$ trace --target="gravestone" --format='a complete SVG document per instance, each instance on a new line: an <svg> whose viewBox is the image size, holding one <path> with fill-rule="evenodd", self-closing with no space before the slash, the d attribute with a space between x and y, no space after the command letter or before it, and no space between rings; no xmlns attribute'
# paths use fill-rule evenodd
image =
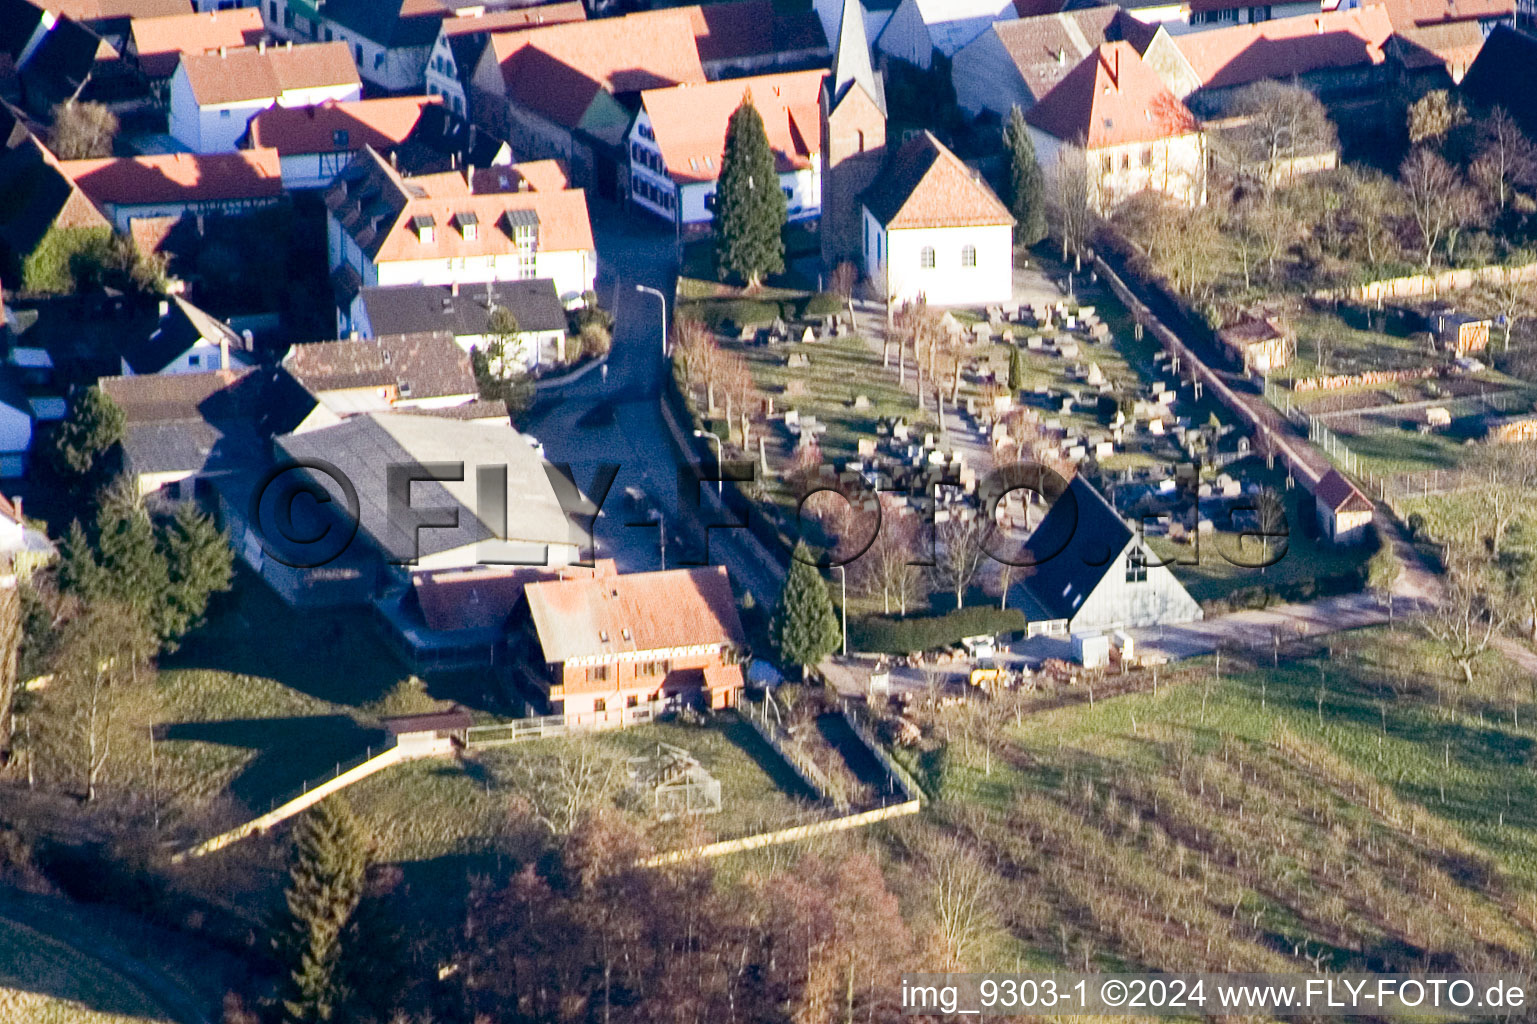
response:
<svg viewBox="0 0 1537 1024"><path fill-rule="evenodd" d="M855 397L853 401L853 408L857 411L866 411L870 409L871 403L868 397L864 394L860 394Z"/></svg>

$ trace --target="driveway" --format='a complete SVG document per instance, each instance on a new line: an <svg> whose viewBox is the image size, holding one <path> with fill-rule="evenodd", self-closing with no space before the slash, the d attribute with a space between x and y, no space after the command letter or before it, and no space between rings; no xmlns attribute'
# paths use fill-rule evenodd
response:
<svg viewBox="0 0 1537 1024"><path fill-rule="evenodd" d="M618 471L595 528L598 557L614 558L624 573L679 567L681 560L704 552L707 526L727 522L712 502L713 494L701 495L700 509L686 508L680 498L678 453L661 413L660 396L666 366L663 353L664 304L653 294L637 291L637 285L656 289L666 296L668 318L679 266L673 232L661 222L594 201L592 213L601 270L597 287L601 302L615 315L614 338L606 372L590 372L567 384L541 389L536 405L518 426L541 440L549 461L569 464L584 494L590 489L601 466L618 464ZM708 562L726 565L739 588L749 590L760 603L777 600L781 572L741 530L709 529ZM665 543L659 526L630 525L624 499L627 487L644 491L662 514L667 533Z"/></svg>

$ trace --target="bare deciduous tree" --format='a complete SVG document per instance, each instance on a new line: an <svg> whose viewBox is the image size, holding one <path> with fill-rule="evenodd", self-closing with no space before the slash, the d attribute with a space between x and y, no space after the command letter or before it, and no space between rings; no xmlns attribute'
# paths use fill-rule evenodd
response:
<svg viewBox="0 0 1537 1024"><path fill-rule="evenodd" d="M596 744L578 739L574 741L554 741L557 745L541 751L540 755L518 760L519 792L533 817L556 835L568 835L586 815L606 805L624 785L626 765L623 759Z"/></svg>
<svg viewBox="0 0 1537 1024"><path fill-rule="evenodd" d="M953 836L947 835L926 843L925 856L927 873L931 881L933 903L940 948L949 966L956 968L975 966L990 937L997 928L995 879L993 870L974 849Z"/></svg>
<svg viewBox="0 0 1537 1024"><path fill-rule="evenodd" d="M1442 592L1433 606L1420 620L1421 629L1438 645L1449 660L1461 671L1465 684L1471 686L1474 678L1473 664L1488 648L1508 620L1508 612L1501 602L1495 600L1479 570L1482 561L1463 551L1453 555L1443 580Z"/></svg>
<svg viewBox="0 0 1537 1024"><path fill-rule="evenodd" d="M1077 269L1081 269L1081 257L1093 233L1095 222L1093 191L1088 160L1083 150L1075 146L1065 145L1059 148L1052 180L1048 206L1049 222L1061 241L1063 262L1072 256Z"/></svg>
<svg viewBox="0 0 1537 1024"><path fill-rule="evenodd" d="M1400 166L1400 180L1411 220L1419 240L1424 267L1428 268L1433 262L1436 250L1444 243L1451 245L1460 229L1476 215L1476 203L1472 192L1455 168L1436 152L1423 146L1415 149Z"/></svg>
<svg viewBox="0 0 1537 1024"><path fill-rule="evenodd" d="M99 103L68 100L53 107L53 121L48 134L49 147L61 160L111 157L114 139L119 129L118 118L105 106Z"/></svg>
<svg viewBox="0 0 1537 1024"><path fill-rule="evenodd" d="M1296 84L1267 80L1238 89L1224 111L1238 122L1215 136L1214 153L1240 190L1255 192L1268 202L1276 188L1291 177L1298 160L1334 151L1338 144L1335 129L1322 104L1312 92Z"/></svg>
<svg viewBox="0 0 1537 1024"><path fill-rule="evenodd" d="M991 528L985 517L962 510L952 513L948 519L935 527L935 564L932 569L937 584L955 595L956 609L963 607L965 593L989 556L984 548Z"/></svg>

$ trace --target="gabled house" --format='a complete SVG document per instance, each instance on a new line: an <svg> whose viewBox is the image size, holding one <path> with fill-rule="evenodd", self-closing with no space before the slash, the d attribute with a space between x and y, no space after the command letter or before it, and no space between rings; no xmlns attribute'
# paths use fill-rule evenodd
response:
<svg viewBox="0 0 1537 1024"><path fill-rule="evenodd" d="M1013 216L981 177L926 131L902 145L861 198L864 227L864 269L879 293L897 303L923 297L931 304L980 306L1010 302L1013 294Z"/></svg>
<svg viewBox="0 0 1537 1024"><path fill-rule="evenodd" d="M1046 93L1025 115L1040 165L1048 178L1060 173L1085 173L1093 206L1106 213L1126 198L1146 190L1158 191L1181 203L1195 205L1205 202L1207 155L1206 136L1198 120L1127 41L1101 44ZM1081 172L1069 165L1071 150L1081 151L1084 167Z"/></svg>
<svg viewBox="0 0 1537 1024"><path fill-rule="evenodd" d="M283 370L244 368L193 373L101 378L97 385L125 413L126 429L123 445L126 467L142 496L158 494L173 500L192 499L199 482L258 470L268 462L271 439L278 434L321 427L338 421Z"/></svg>
<svg viewBox="0 0 1537 1024"><path fill-rule="evenodd" d="M594 287L596 255L585 195L581 190L488 192L475 188L512 175L497 169L466 174L450 172L407 179L367 147L324 194L328 213L328 252L341 315L340 331L344 336L354 330L362 312L359 297L362 288L409 284L464 285L543 278L552 280L563 301L574 301Z"/></svg>
<svg viewBox="0 0 1537 1024"><path fill-rule="evenodd" d="M1346 5L1336 0L1284 0L1278 3L1259 3L1255 0L1121 0L1120 6L1137 19L1151 25L1163 26L1171 35L1182 35L1222 27L1314 15ZM1072 10L1094 6L1093 0L1068 0L1067 9Z"/></svg>
<svg viewBox="0 0 1537 1024"><path fill-rule="evenodd" d="M825 71L810 70L643 91L640 108L629 134L629 194L634 204L673 223L676 229L708 228L714 218L714 199L728 122L736 109L749 97L762 118L791 221L817 218L821 210L820 95Z"/></svg>
<svg viewBox="0 0 1537 1024"><path fill-rule="evenodd" d="M360 338L386 341L390 336L439 333L452 339L464 353L477 346L483 350L491 340L491 316L499 310L510 312L518 324L513 350L502 355L532 371L545 363L564 363L568 319L553 282L546 278L455 286L433 285L408 285L362 289L359 299L360 315L353 327Z"/></svg>
<svg viewBox="0 0 1537 1024"><path fill-rule="evenodd" d="M1498 27L1515 27L1523 0L1376 0L1367 10L1380 6L1391 22L1393 35L1387 49L1403 76L1419 81L1427 88L1460 83L1479 54L1486 39ZM1526 10L1523 21L1530 22L1532 10Z"/></svg>
<svg viewBox="0 0 1537 1024"><path fill-rule="evenodd" d="M266 35L260 12L255 6L220 11L215 10L133 20L126 53L143 75L152 80L168 79L175 71L182 54L200 54L223 47L231 49L258 45Z"/></svg>
<svg viewBox="0 0 1537 1024"><path fill-rule="evenodd" d="M1159 557L1092 485L1077 475L1053 503L1025 543L1021 561L1028 564L1022 585L1029 634L1057 635L1099 632L1116 629L1192 622L1203 618L1202 610Z"/></svg>
<svg viewBox="0 0 1537 1024"><path fill-rule="evenodd" d="M142 339L130 340L120 348L121 372L123 376L191 374L201 374L211 370L235 370L248 368L254 361L244 337L227 325L179 296L173 296L160 302L160 319L153 333Z"/></svg>
<svg viewBox="0 0 1537 1024"><path fill-rule="evenodd" d="M349 340L308 343L293 346L283 360L283 366L330 410L342 418L364 412L402 411L413 408L428 410L451 408L477 401L478 392L467 354L455 344L452 335L441 332L387 335L372 341ZM506 422L505 406L498 418Z"/></svg>
<svg viewBox="0 0 1537 1024"><path fill-rule="evenodd" d="M1368 498L1336 469L1332 469L1316 483L1313 492L1318 525L1323 534L1333 542L1341 545L1357 543L1365 539L1374 517L1374 506Z"/></svg>
<svg viewBox="0 0 1537 1024"><path fill-rule="evenodd" d="M424 75L427 95L441 96L449 109L462 116L469 117L470 80L492 34L512 32L586 19L586 7L578 0L560 2L496 11L490 11L477 7L468 8L443 19L429 55Z"/></svg>
<svg viewBox="0 0 1537 1024"><path fill-rule="evenodd" d="M505 165L512 161L510 146L443 107L441 96L403 96L339 102L330 101L311 107L273 107L260 113L250 122L249 143L253 148L274 147L280 155L285 189L326 188L365 145L388 158L404 175L421 174L460 168Z"/></svg>
<svg viewBox="0 0 1537 1024"><path fill-rule="evenodd" d="M525 656L543 669L529 668L524 680L549 713L563 715L571 726L610 727L626 724L638 709L650 709L655 703L723 708L736 705L744 681L738 659L746 643L726 568L710 567L627 574L611 573L526 584L524 591L527 613Z"/></svg>
<svg viewBox="0 0 1537 1024"><path fill-rule="evenodd" d="M115 229L127 234L134 219L206 214L237 214L277 203L284 195L279 153L271 148L201 155L184 153L62 161L57 166L110 218Z"/></svg>
<svg viewBox="0 0 1537 1024"><path fill-rule="evenodd" d="M90 100L110 91L130 76L122 57L122 44L129 17L98 17L87 21L74 15L99 15L103 11L95 4L74 5L63 11L56 5L40 5L24 0L0 1L0 58L7 66L6 98L21 103L34 115L47 118L55 104L71 98ZM118 33L116 45L104 30L120 22L123 31ZM156 0L148 0L148 9L154 11Z"/></svg>
<svg viewBox="0 0 1537 1024"><path fill-rule="evenodd" d="M1223 28L1177 37L1174 41L1196 75L1196 89L1176 94L1198 109L1220 114L1227 99L1239 88L1266 79L1294 81L1321 95L1358 92L1385 82L1386 51L1394 30L1382 6L1372 7Z"/></svg>
<svg viewBox="0 0 1537 1024"><path fill-rule="evenodd" d="M1108 42L1124 41L1130 44L1179 96L1184 95L1172 82L1184 82L1186 94L1199 86L1181 51L1164 28L1139 21L1119 7L1088 8L994 23L954 56L952 78L959 106L973 117L988 111L1005 120L1014 105L1026 112L1098 47Z"/></svg>
<svg viewBox="0 0 1537 1024"><path fill-rule="evenodd" d="M272 46L262 42L255 47L223 48L202 55L183 54L171 79L169 129L178 142L196 154L235 151L253 116L273 106L295 107L310 106L330 100L346 101L361 98L361 83L349 49L341 43Z"/></svg>
<svg viewBox="0 0 1537 1024"><path fill-rule="evenodd" d="M707 80L697 48L693 18L689 10L675 8L492 35L474 72L470 108L473 119L508 138L520 158L553 158L565 162L575 183L596 188L600 197L619 198L622 169L627 166L625 143L641 91L683 84L702 84Z"/></svg>
<svg viewBox="0 0 1537 1024"><path fill-rule="evenodd" d="M1019 15L1012 0L901 0L875 39L876 50L885 57L925 69L929 68L936 54L948 60L995 23L1013 20Z"/></svg>

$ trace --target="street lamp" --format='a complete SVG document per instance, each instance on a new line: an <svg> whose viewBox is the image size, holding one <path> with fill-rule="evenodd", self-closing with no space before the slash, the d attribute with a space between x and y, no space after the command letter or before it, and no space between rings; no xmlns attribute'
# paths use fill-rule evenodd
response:
<svg viewBox="0 0 1537 1024"><path fill-rule="evenodd" d="M667 305L665 296L660 290L640 284L636 284L635 288L637 292L653 295L658 299L661 305L661 340L660 338L662 356L665 358L667 354Z"/></svg>
<svg viewBox="0 0 1537 1024"><path fill-rule="evenodd" d="M833 566L840 572L841 599L840 608L842 616L842 656L847 659L848 653L846 586L846 566L842 565Z"/></svg>
<svg viewBox="0 0 1537 1024"><path fill-rule="evenodd" d="M718 496L723 496L723 448L722 439L715 433L696 428L692 434L697 438L703 438L715 442L716 446L717 470L717 488Z"/></svg>

